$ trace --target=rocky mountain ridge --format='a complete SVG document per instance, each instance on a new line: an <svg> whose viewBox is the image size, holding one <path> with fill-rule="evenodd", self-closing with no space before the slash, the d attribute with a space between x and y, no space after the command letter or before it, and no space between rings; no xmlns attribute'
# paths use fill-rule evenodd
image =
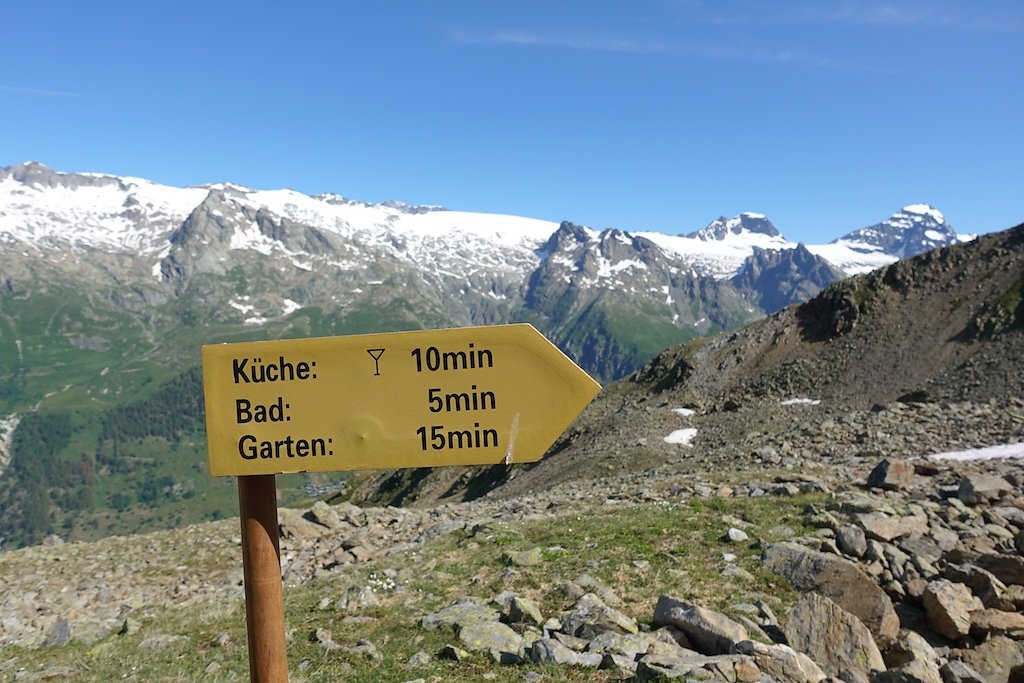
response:
<svg viewBox="0 0 1024 683"><path fill-rule="evenodd" d="M834 265L808 264L804 252L785 240L764 215L750 213L716 221L687 237L588 228L518 217L469 213L390 202L372 205L333 195L311 197L289 190L259 191L228 184L175 188L136 178L58 172L33 162L0 170L0 272L8 292L29 295L37 289L89 289L93 307L111 307L97 314L115 317L128 313L151 339L156 328L203 319L237 326L255 336L276 335L305 309L331 333L436 326L457 326L517 320L532 321L590 372L609 379L630 371L669 344L745 324L775 306L816 291L823 279L894 260L887 247L913 252L894 235L882 246L853 236L819 256ZM944 229L947 242L963 239L928 211L928 228L919 228L910 207L870 234ZM785 278L777 267L772 277L743 277L740 289L711 282L762 267L766 248L781 252L772 258L789 263Z"/></svg>
<svg viewBox="0 0 1024 683"><path fill-rule="evenodd" d="M836 443L874 442L877 455L898 455L905 444L895 439L887 450L871 434L899 435L900 426L872 427L870 419L854 432L833 433L852 413L903 399L931 407L927 420L944 439L967 438L976 431L951 427L959 422L946 416L960 403L1017 400L1024 394L1024 225L1007 231L983 236L976 241L929 252L877 271L837 282L806 303L781 311L738 330L672 347L625 380L606 387L540 463L514 473L500 467L462 472L450 470L368 477L356 493L359 500L413 503L482 495L521 494L562 481L685 458L726 468L745 462L775 461L787 454L808 454ZM992 443L1018 439L1017 430L987 434ZM762 446L771 449L771 457L757 452Z"/></svg>

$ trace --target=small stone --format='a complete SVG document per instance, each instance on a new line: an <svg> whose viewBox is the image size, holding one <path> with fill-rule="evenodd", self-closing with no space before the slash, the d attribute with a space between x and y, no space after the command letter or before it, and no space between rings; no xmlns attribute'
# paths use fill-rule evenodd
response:
<svg viewBox="0 0 1024 683"><path fill-rule="evenodd" d="M309 634L309 641L318 643L328 651L339 649L340 647L333 639L333 635L329 630L318 628Z"/></svg>
<svg viewBox="0 0 1024 683"><path fill-rule="evenodd" d="M522 638L506 625L496 621L478 621L466 625L459 630L459 638L469 651L485 652L491 654L495 661L501 663L513 663L509 660L517 659L522 650Z"/></svg>
<svg viewBox="0 0 1024 683"><path fill-rule="evenodd" d="M851 525L846 525L839 528L836 533L836 542L837 546L844 554L858 558L863 557L867 550L867 540L864 531L859 527Z"/></svg>
<svg viewBox="0 0 1024 683"><path fill-rule="evenodd" d="M726 540L733 543L741 543L749 540L749 535L744 531L738 528L730 527L727 531L724 538Z"/></svg>
<svg viewBox="0 0 1024 683"><path fill-rule="evenodd" d="M855 515L855 521L864 531L867 537L884 543L889 542L899 537L908 535L914 532L923 533L927 531L928 527L927 517L922 516L892 516L879 512L870 512Z"/></svg>
<svg viewBox="0 0 1024 683"><path fill-rule="evenodd" d="M907 488L915 482L915 467L902 460L891 461L887 459L882 459L869 474L867 482L868 487L894 490Z"/></svg>
<svg viewBox="0 0 1024 683"><path fill-rule="evenodd" d="M329 505L323 501L317 501L305 515L306 519L329 529L336 530L343 526L342 521L337 512Z"/></svg>
<svg viewBox="0 0 1024 683"><path fill-rule="evenodd" d="M987 681L971 667L961 660L949 660L939 668L944 683L987 683Z"/></svg>
<svg viewBox="0 0 1024 683"><path fill-rule="evenodd" d="M746 581L752 581L755 579L754 575L741 567L729 563L721 572L721 575L725 577L743 580Z"/></svg>
<svg viewBox="0 0 1024 683"><path fill-rule="evenodd" d="M438 654L439 658L460 662L464 661L470 657L470 653L463 649L451 644L446 644Z"/></svg>
<svg viewBox="0 0 1024 683"><path fill-rule="evenodd" d="M432 658L429 654L422 650L420 650L410 657L408 661L408 665L413 667L420 668L424 667L430 664Z"/></svg>
<svg viewBox="0 0 1024 683"><path fill-rule="evenodd" d="M538 547L523 551L505 551L502 555L502 561L506 564L512 566L527 567L540 565L543 561L542 549Z"/></svg>
<svg viewBox="0 0 1024 683"><path fill-rule="evenodd" d="M71 630L71 626L67 619L59 619L55 624L47 636L43 643L43 647L58 647L63 646L70 642L72 637Z"/></svg>
<svg viewBox="0 0 1024 683"><path fill-rule="evenodd" d="M539 663L553 662L562 665L574 665L578 663L578 653L572 650L554 638L540 638L532 643L526 654L532 662Z"/></svg>
<svg viewBox="0 0 1024 683"><path fill-rule="evenodd" d="M944 683L938 666L939 656L929 643L920 635L914 631L902 630L896 640L887 648L884 658L889 671L894 673L898 672L905 678L893 680L911 680L923 683Z"/></svg>
<svg viewBox="0 0 1024 683"><path fill-rule="evenodd" d="M774 680L785 681L791 681L795 683L817 683L825 678L825 674L817 664L808 656L798 652L786 645L778 644L768 645L749 640L737 643L736 652L751 656L759 670Z"/></svg>
<svg viewBox="0 0 1024 683"><path fill-rule="evenodd" d="M655 608L653 624L657 626L670 625L684 632L692 645L699 651L708 655L729 654L737 642L750 639L745 628L725 615L684 601L667 595L661 595Z"/></svg>
<svg viewBox="0 0 1024 683"><path fill-rule="evenodd" d="M536 602L527 598L515 596L511 598L508 607L508 623L513 624L530 624L535 626L539 626L544 623L544 619Z"/></svg>

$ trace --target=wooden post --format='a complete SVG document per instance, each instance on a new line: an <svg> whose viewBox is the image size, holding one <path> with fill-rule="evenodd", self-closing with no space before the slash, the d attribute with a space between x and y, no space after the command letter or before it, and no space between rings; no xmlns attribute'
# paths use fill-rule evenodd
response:
<svg viewBox="0 0 1024 683"><path fill-rule="evenodd" d="M271 475L238 476L238 482L248 645L251 683L287 683L288 678L282 581L281 576L275 476Z"/></svg>

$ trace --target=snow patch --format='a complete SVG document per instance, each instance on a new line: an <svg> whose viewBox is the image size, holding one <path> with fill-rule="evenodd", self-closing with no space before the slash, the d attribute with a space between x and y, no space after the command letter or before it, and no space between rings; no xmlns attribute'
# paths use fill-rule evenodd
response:
<svg viewBox="0 0 1024 683"><path fill-rule="evenodd" d="M847 240L840 240L831 244L819 245L806 245L807 249L813 254L822 258L834 265L849 275L863 274L894 263L900 259L896 257L886 253L876 246L863 242Z"/></svg>
<svg viewBox="0 0 1024 683"><path fill-rule="evenodd" d="M15 430L21 418L19 414L12 414L0 419L0 474L3 473L10 459L10 447L12 438Z"/></svg>
<svg viewBox="0 0 1024 683"><path fill-rule="evenodd" d="M960 451L944 452L927 456L932 460L940 460L963 461L998 459L1024 459L1024 442L1021 442Z"/></svg>
<svg viewBox="0 0 1024 683"><path fill-rule="evenodd" d="M636 233L636 235L655 243L670 256L677 258L716 279L726 279L735 274L752 252L754 247L779 250L796 248L797 244L787 241L783 236L774 236L742 230L738 233L728 233L724 239L704 241L698 238L651 232Z"/></svg>
<svg viewBox="0 0 1024 683"><path fill-rule="evenodd" d="M255 308L253 305L244 303L241 301L229 300L228 305L234 308L244 314L252 312ZM247 295L246 297L243 297L243 301L250 299Z"/></svg>
<svg viewBox="0 0 1024 683"><path fill-rule="evenodd" d="M913 204L904 207L901 212L918 215L929 216L939 223L944 223L944 215L938 210L927 204Z"/></svg>
<svg viewBox="0 0 1024 683"><path fill-rule="evenodd" d="M685 428L683 429L675 430L663 439L666 443L690 446L697 433L697 428Z"/></svg>
<svg viewBox="0 0 1024 683"><path fill-rule="evenodd" d="M820 405L821 400L817 399L803 398L793 398L780 401L780 405L788 406L797 405Z"/></svg>
<svg viewBox="0 0 1024 683"><path fill-rule="evenodd" d="M678 408L672 409L673 412L682 416L692 416L696 415L696 411L692 409L683 407L684 408Z"/></svg>

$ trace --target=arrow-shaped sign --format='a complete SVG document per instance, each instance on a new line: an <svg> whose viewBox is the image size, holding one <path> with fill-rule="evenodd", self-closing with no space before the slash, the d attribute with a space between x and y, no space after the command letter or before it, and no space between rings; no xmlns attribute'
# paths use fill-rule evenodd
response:
<svg viewBox="0 0 1024 683"><path fill-rule="evenodd" d="M508 325L203 346L202 353L210 474L220 476L526 462L538 460L601 387L529 324Z"/></svg>

